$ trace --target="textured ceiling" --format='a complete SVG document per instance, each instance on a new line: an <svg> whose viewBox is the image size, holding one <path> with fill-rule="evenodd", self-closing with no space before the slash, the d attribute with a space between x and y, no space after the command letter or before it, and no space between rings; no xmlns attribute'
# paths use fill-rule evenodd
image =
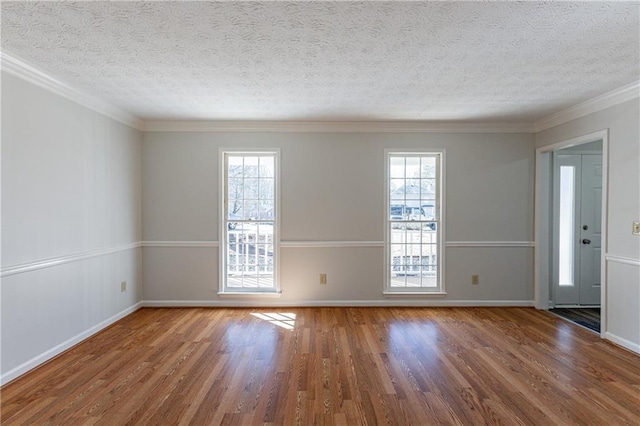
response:
<svg viewBox="0 0 640 426"><path fill-rule="evenodd" d="M639 36L640 2L428 2L221 2L2 2L1 48L52 75L144 119L283 120L460 120L531 121L640 79Z"/></svg>

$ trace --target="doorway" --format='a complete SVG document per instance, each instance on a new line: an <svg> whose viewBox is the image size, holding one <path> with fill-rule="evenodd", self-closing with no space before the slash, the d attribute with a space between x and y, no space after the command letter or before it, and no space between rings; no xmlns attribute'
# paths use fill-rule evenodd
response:
<svg viewBox="0 0 640 426"><path fill-rule="evenodd" d="M608 132L606 130L537 149L536 184L536 248L535 285L536 307L549 310L570 320L604 334L606 322L606 275L603 258L606 251L606 197Z"/></svg>
<svg viewBox="0 0 640 426"><path fill-rule="evenodd" d="M553 236L554 248L552 258L552 298L554 306L581 306L600 307L601 297L601 265L599 260L601 256L602 184L602 141L595 142L555 151L553 157L553 176L554 198L552 203L553 215Z"/></svg>

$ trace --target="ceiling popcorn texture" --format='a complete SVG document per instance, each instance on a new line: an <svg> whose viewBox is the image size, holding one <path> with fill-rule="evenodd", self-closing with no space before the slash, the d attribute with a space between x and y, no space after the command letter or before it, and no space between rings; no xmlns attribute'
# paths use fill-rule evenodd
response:
<svg viewBox="0 0 640 426"><path fill-rule="evenodd" d="M639 32L640 2L225 2L2 2L1 48L53 76L144 119L235 120L417 120L532 121L640 79Z"/></svg>

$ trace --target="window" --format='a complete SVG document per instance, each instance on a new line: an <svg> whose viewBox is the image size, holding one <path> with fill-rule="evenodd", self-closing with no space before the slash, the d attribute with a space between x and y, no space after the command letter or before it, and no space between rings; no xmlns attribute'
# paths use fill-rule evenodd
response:
<svg viewBox="0 0 640 426"><path fill-rule="evenodd" d="M399 152L387 151L386 162L386 224L385 241L386 293L440 293L444 292L443 283L442 217L443 158L445 152Z"/></svg>
<svg viewBox="0 0 640 426"><path fill-rule="evenodd" d="M249 292L276 293L279 287L277 278L278 240L278 152L273 150L240 152L234 151L222 151L222 169L224 186L223 190L221 232L224 237L221 249L221 284L220 289L222 293Z"/></svg>
<svg viewBox="0 0 640 426"><path fill-rule="evenodd" d="M559 268L559 286L574 286L574 238L575 216L574 206L575 202L575 196L574 192L575 186L575 167L560 165L559 212L559 248L558 252L559 260L558 264Z"/></svg>

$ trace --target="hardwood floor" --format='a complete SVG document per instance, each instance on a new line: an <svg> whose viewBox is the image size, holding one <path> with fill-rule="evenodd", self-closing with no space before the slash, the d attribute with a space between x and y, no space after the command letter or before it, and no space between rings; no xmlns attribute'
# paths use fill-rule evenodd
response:
<svg viewBox="0 0 640 426"><path fill-rule="evenodd" d="M604 341L595 334L551 314L528 308L324 308L248 309L143 309L138 311L47 364L1 388L2 424L108 424L185 424L208 425L274 424L278 425L365 424L421 425L440 424L574 424L605 425L640 424L640 357ZM258 315L276 312L288 314L282 317Z"/></svg>

